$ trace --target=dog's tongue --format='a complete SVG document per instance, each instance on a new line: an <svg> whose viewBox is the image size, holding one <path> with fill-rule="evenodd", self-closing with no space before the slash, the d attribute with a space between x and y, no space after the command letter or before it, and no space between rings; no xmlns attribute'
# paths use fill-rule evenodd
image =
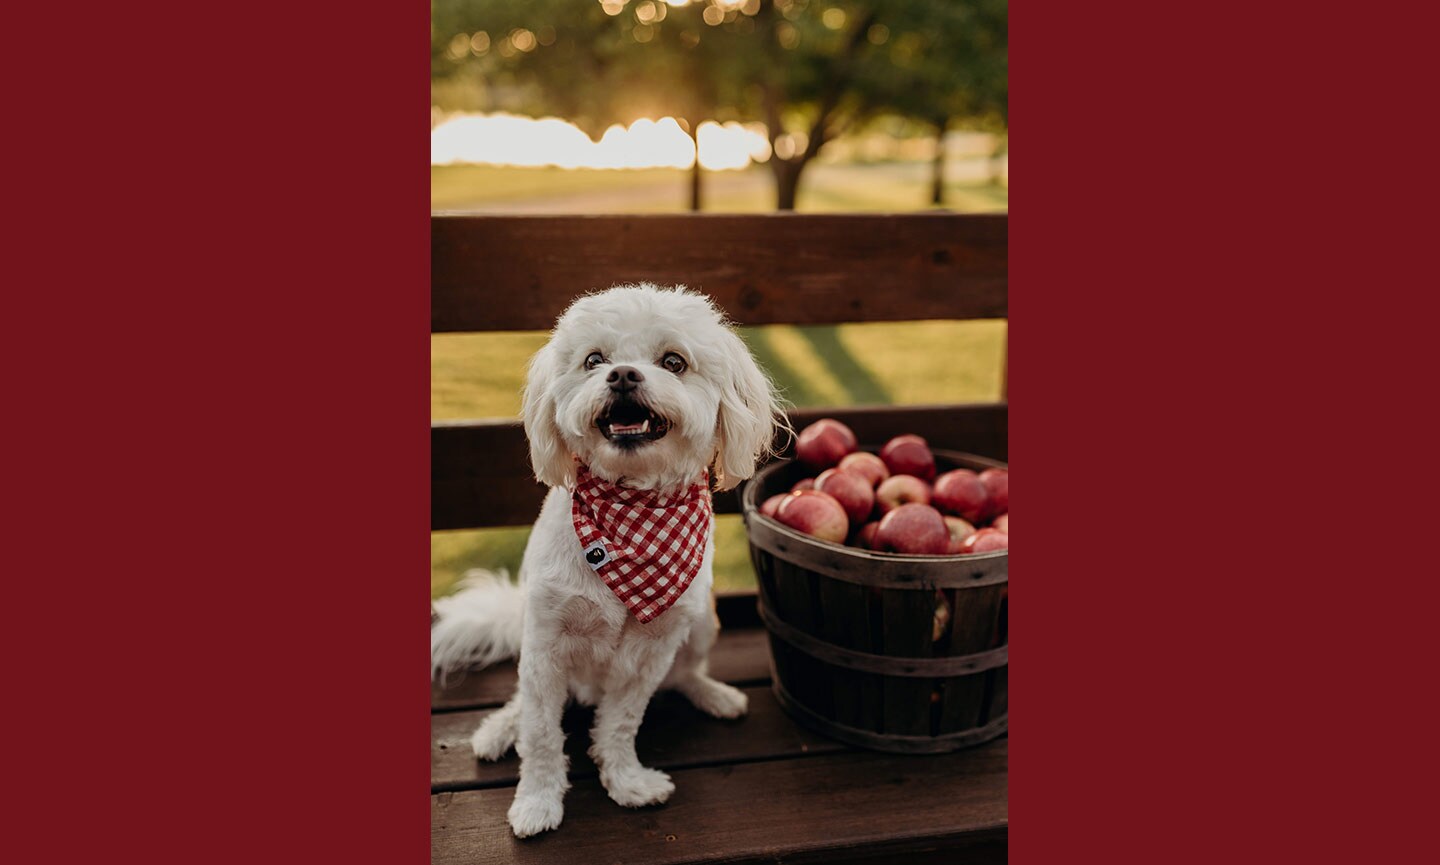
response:
<svg viewBox="0 0 1440 865"><path fill-rule="evenodd" d="M637 423L628 424L610 423L610 429L611 434L642 434L648 432L649 422L648 418Z"/></svg>

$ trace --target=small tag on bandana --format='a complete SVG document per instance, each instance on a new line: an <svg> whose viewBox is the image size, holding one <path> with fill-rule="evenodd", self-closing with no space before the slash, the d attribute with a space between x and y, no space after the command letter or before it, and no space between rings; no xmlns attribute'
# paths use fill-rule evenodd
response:
<svg viewBox="0 0 1440 865"><path fill-rule="evenodd" d="M598 572L601 566L609 561L609 555L605 548L603 541L595 541L586 546L583 552L587 563L592 569Z"/></svg>

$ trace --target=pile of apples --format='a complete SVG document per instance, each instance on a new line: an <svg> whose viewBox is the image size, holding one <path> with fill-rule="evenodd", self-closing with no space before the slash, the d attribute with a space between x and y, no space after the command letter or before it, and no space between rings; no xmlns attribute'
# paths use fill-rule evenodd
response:
<svg viewBox="0 0 1440 865"><path fill-rule="evenodd" d="M802 429L796 441L796 459L819 476L800 480L789 493L772 496L762 504L761 513L791 528L825 541L877 551L925 555L971 554L1008 549L1008 470L993 468L978 472L961 468L936 476L936 461L925 439L909 433L892 438L877 455L859 450L854 432L840 421L826 417Z"/></svg>

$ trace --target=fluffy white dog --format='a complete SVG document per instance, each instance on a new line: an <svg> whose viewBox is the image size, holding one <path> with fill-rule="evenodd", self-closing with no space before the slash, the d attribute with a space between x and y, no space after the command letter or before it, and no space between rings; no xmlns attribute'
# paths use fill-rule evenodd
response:
<svg viewBox="0 0 1440 865"><path fill-rule="evenodd" d="M622 806L636 807L665 802L675 788L666 773L640 765L634 739L651 696L661 687L675 688L701 710L719 718L736 718L748 709L744 693L707 676L708 655L719 630L712 603L713 530L707 470L719 490L734 488L769 453L778 426L785 426L774 388L715 306L702 294L641 284L581 297L560 317L548 343L532 358L522 412L535 475L550 488L524 554L519 587L496 575L477 574L458 595L435 602L439 618L432 630L432 665L437 672L519 655L519 687L510 702L487 717L471 739L477 757L497 760L514 745L521 759L520 778L508 819L516 837L527 837L560 825L568 767L560 718L569 698L597 707L590 751L609 796Z"/></svg>

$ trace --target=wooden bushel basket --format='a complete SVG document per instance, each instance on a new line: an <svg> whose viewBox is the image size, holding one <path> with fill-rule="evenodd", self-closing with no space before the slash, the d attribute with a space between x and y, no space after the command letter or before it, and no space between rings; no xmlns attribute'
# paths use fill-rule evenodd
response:
<svg viewBox="0 0 1440 865"><path fill-rule="evenodd" d="M759 610L769 634L775 697L796 721L840 741L877 750L906 753L938 753L978 744L1001 736L1007 730L1007 616L1008 552L1002 551L965 556L919 556L879 553L820 541L761 515L758 508L769 496L786 492L810 472L788 459L764 467L744 486L742 501L752 558L759 581ZM935 451L937 469L1006 467L1003 463L959 452Z"/></svg>

